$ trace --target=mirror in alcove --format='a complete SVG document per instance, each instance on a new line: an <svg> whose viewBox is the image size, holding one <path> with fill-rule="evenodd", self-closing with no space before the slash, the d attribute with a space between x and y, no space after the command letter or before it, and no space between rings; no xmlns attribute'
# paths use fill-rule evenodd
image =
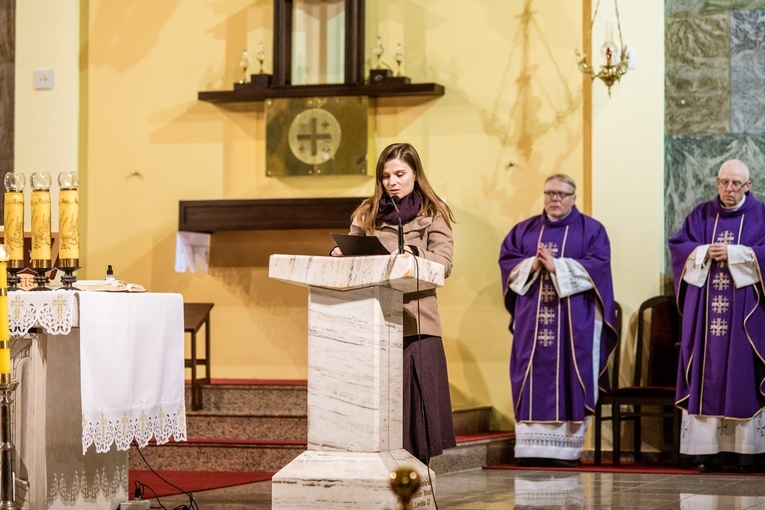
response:
<svg viewBox="0 0 765 510"><path fill-rule="evenodd" d="M328 85L340 84L349 85L364 85L364 0L274 0L274 35L273 82L275 86Z"/></svg>
<svg viewBox="0 0 765 510"><path fill-rule="evenodd" d="M291 71L292 85L332 84L344 82L345 40L345 0L293 0L292 13L292 40Z"/></svg>

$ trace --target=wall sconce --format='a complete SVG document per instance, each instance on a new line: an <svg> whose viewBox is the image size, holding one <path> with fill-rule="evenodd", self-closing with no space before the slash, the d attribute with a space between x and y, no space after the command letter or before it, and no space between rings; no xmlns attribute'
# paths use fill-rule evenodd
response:
<svg viewBox="0 0 765 510"><path fill-rule="evenodd" d="M621 77L627 73L629 61L629 55L626 47L623 42L620 24L618 5L617 0L614 0L617 24L619 35L619 47L617 47L613 39L613 22L606 23L606 39L601 48L601 52L605 62L596 73L595 70L591 64L587 62L587 53L580 54L579 50L575 51L579 70L586 74L590 75L592 79L599 78L605 83L608 88L608 93L610 98L612 85L620 80ZM592 30L601 0L598 0L591 23L587 41L589 49L591 47Z"/></svg>

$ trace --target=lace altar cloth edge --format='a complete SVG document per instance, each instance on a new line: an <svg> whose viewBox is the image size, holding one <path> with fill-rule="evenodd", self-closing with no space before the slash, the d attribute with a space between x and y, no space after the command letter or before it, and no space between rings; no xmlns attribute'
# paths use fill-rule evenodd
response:
<svg viewBox="0 0 765 510"><path fill-rule="evenodd" d="M162 376L157 386L160 390L147 399L145 390L140 405L124 396L134 393L105 391L94 397L91 385L107 388L120 367L102 370L98 375L98 368L115 356L92 348L105 343L81 338L82 402L82 441L83 455L92 443L99 454L108 451L113 443L119 451L127 451L134 439L140 448L146 446L153 437L158 445L170 440L183 441L187 440L183 372L183 298L176 294L121 294L89 292L47 292L11 292L8 297L10 334L13 339L28 334L32 327L41 327L50 335L68 335L73 327L81 326L80 306L84 317L88 311L110 307L109 322L87 320L86 333L102 338L108 337L110 342L121 342L122 350L137 358L144 352L155 352L145 349L165 344L169 338L171 346L163 348L163 355L157 366ZM153 338L143 338L143 343L129 333L145 332L145 328L129 328L123 335L114 335L114 321L121 319L131 324L154 321L163 325ZM135 378L135 385L150 386L143 378ZM118 401L106 401L104 395L117 394ZM126 303L125 299L132 299L135 306L119 306ZM86 373L87 359L92 370ZM130 374L124 374L125 378L116 380L128 380Z"/></svg>

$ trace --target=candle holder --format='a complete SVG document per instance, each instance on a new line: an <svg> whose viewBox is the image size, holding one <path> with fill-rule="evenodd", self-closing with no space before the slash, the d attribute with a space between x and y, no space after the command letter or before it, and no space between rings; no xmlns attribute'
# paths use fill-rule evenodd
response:
<svg viewBox="0 0 765 510"><path fill-rule="evenodd" d="M63 286L60 290L81 290L72 285L77 281L77 277L73 273L79 269L80 269L79 263L79 259L59 259L57 268L64 273L60 278Z"/></svg>
<svg viewBox="0 0 765 510"><path fill-rule="evenodd" d="M246 49L242 52L239 64L239 66L242 70L242 79L238 82L241 84L247 83L247 75L246 73L249 66L249 56Z"/></svg>
<svg viewBox="0 0 765 510"><path fill-rule="evenodd" d="M37 285L29 290L31 291L47 291L52 290L45 284L48 284L50 280L46 273L52 269L51 263L50 259L30 259L30 267L36 274L32 281Z"/></svg>
<svg viewBox="0 0 765 510"><path fill-rule="evenodd" d="M8 288L8 292L22 290L19 286L21 279L18 275L18 273L24 270L24 265L23 260L9 260L7 268L8 278L7 276Z"/></svg>
<svg viewBox="0 0 765 510"><path fill-rule="evenodd" d="M14 392L18 384L17 380L12 382L10 374L0 374L0 509L5 510L21 509L20 505L16 504L14 500L14 487L13 456L15 447L12 440L12 406L14 399Z"/></svg>
<svg viewBox="0 0 765 510"><path fill-rule="evenodd" d="M14 492L14 485L13 460L14 450L12 430L13 421L12 414L13 393L18 383L12 380L12 364L9 321L7 286L7 266L10 256L8 246L3 243L0 247L0 509L5 510L22 508L15 503Z"/></svg>

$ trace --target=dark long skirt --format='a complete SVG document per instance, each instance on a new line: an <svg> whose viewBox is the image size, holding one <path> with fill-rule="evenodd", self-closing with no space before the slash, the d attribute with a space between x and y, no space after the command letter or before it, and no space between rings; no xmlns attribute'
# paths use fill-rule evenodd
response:
<svg viewBox="0 0 765 510"><path fill-rule="evenodd" d="M445 355L441 337L421 335L420 340L415 336L404 337L403 383L403 447L426 464L429 459L440 454L446 449L456 446Z"/></svg>

